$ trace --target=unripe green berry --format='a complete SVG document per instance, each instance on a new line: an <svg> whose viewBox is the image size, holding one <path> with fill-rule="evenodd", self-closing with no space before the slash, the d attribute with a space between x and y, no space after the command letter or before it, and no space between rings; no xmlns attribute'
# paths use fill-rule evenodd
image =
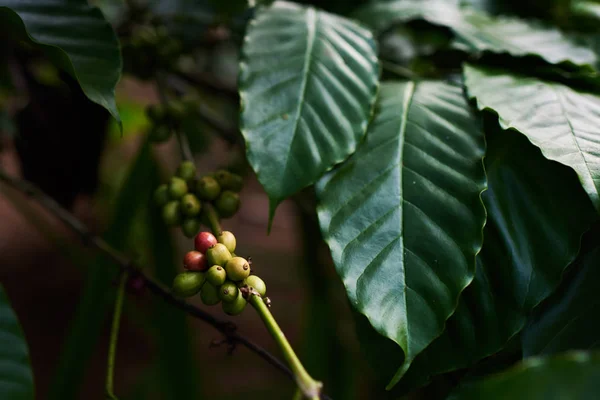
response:
<svg viewBox="0 0 600 400"><path fill-rule="evenodd" d="M230 190L235 192L239 192L242 188L243 184L243 180L241 176L230 172L226 170L219 170L215 172L214 177L220 185L223 190Z"/></svg>
<svg viewBox="0 0 600 400"><path fill-rule="evenodd" d="M188 187L186 181L178 177L171 177L169 184L169 194L172 199L179 199L183 197L188 191Z"/></svg>
<svg viewBox="0 0 600 400"><path fill-rule="evenodd" d="M247 304L247 300L243 296L241 292L238 292L238 294L234 301L230 302L223 302L222 307L223 311L228 315L233 316L241 314L245 308Z"/></svg>
<svg viewBox="0 0 600 400"><path fill-rule="evenodd" d="M220 243L217 243L209 248L206 253L209 263L209 265L218 265L224 267L227 263L232 257L229 251L226 246Z"/></svg>
<svg viewBox="0 0 600 400"><path fill-rule="evenodd" d="M185 117L187 111L185 105L180 101L171 101L167 109L167 112L170 119L176 122L179 121Z"/></svg>
<svg viewBox="0 0 600 400"><path fill-rule="evenodd" d="M155 125L150 129L149 134L149 138L151 142L156 143L161 143L167 141L171 136L171 129L167 126L161 124L159 125Z"/></svg>
<svg viewBox="0 0 600 400"><path fill-rule="evenodd" d="M205 283L202 288L201 293L201 299L204 305L216 305L221 301L218 294L218 289L214 286L208 283Z"/></svg>
<svg viewBox="0 0 600 400"><path fill-rule="evenodd" d="M176 276L173 282L172 290L175 295L181 297L190 297L198 293L202 287L204 283L205 279L205 274L202 272L183 272Z"/></svg>
<svg viewBox="0 0 600 400"><path fill-rule="evenodd" d="M164 118L165 114L165 111L163 107L159 105L150 105L146 107L145 112L147 117L155 123L161 122Z"/></svg>
<svg viewBox="0 0 600 400"><path fill-rule="evenodd" d="M206 280L216 287L223 285L226 279L226 273L223 267L216 265L211 266L206 273Z"/></svg>
<svg viewBox="0 0 600 400"><path fill-rule="evenodd" d="M192 161L187 161L187 160L182 162L179 166L176 171L176 175L186 181L190 181L195 177L196 173L196 167Z"/></svg>
<svg viewBox="0 0 600 400"><path fill-rule="evenodd" d="M232 216L239 210L240 204L240 198L238 194L234 192L230 191L224 191L218 198L215 203L216 208L222 218L228 218Z"/></svg>
<svg viewBox="0 0 600 400"><path fill-rule="evenodd" d="M230 281L227 281L219 287L218 295L220 299L224 302L231 302L235 300L238 296L239 290L236 285L236 284Z"/></svg>
<svg viewBox="0 0 600 400"><path fill-rule="evenodd" d="M159 206L163 206L167 204L170 200L170 198L167 184L162 184L155 190L154 195L154 199L155 203Z"/></svg>
<svg viewBox="0 0 600 400"><path fill-rule="evenodd" d="M182 213L186 216L192 217L199 215L201 208L201 203L195 195L191 193L186 193L181 199L181 205Z"/></svg>
<svg viewBox="0 0 600 400"><path fill-rule="evenodd" d="M183 220L181 227L182 231L186 237L191 238L192 238L199 232L201 225L201 221L197 218L191 217Z"/></svg>
<svg viewBox="0 0 600 400"><path fill-rule="evenodd" d="M231 253L235 252L236 246L236 239L233 233L229 231L222 231L221 234L217 235L216 239L217 237L218 242L224 244Z"/></svg>
<svg viewBox="0 0 600 400"><path fill-rule="evenodd" d="M266 285L264 281L262 279L255 275L250 275L244 280L240 286L240 287L244 286L248 286L254 288L263 298L266 294Z"/></svg>
<svg viewBox="0 0 600 400"><path fill-rule="evenodd" d="M234 257L229 260L225 266L226 271L228 279L235 281L241 281L247 278L250 274L250 266L247 260L241 257Z"/></svg>
<svg viewBox="0 0 600 400"><path fill-rule="evenodd" d="M218 197L221 192L221 188L217 181L213 178L209 176L204 176L197 182L196 187L196 192L201 199L210 201L214 200Z"/></svg>
<svg viewBox="0 0 600 400"><path fill-rule="evenodd" d="M172 200L163 207L162 212L162 216L165 223L169 226L174 226L179 225L182 221L182 215L181 211L180 202L175 200Z"/></svg>

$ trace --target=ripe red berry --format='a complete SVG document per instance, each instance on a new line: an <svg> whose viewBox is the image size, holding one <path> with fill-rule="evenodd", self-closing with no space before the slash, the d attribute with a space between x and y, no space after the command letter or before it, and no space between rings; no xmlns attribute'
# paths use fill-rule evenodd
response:
<svg viewBox="0 0 600 400"><path fill-rule="evenodd" d="M212 246L218 243L216 237L210 232L205 231L201 232L196 236L194 241L196 250L204 254L205 254L208 249Z"/></svg>
<svg viewBox="0 0 600 400"><path fill-rule="evenodd" d="M184 268L190 271L204 271L208 269L208 265L206 256L202 253L198 251L190 251L185 255L184 260Z"/></svg>

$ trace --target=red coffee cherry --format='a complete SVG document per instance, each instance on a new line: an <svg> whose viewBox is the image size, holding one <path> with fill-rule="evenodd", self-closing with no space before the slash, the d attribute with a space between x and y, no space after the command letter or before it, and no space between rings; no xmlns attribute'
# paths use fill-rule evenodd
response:
<svg viewBox="0 0 600 400"><path fill-rule="evenodd" d="M205 231L199 233L195 238L194 242L196 250L204 254L205 254L208 249L209 248L218 243L216 237L210 232Z"/></svg>
<svg viewBox="0 0 600 400"><path fill-rule="evenodd" d="M190 271L205 271L208 269L208 265L206 256L202 253L198 251L190 251L185 255L183 263L184 263L184 268Z"/></svg>

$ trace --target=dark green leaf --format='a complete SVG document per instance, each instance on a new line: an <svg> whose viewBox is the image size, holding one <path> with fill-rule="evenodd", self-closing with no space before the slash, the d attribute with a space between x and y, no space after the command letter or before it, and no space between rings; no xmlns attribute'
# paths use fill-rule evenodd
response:
<svg viewBox="0 0 600 400"><path fill-rule="evenodd" d="M507 399L516 400L594 400L598 398L600 391L600 355L596 353L578 352L572 352L549 358L531 358L504 372L481 380L470 382L461 386L454 394L450 396L448 400L503 400Z"/></svg>
<svg viewBox="0 0 600 400"><path fill-rule="evenodd" d="M0 20L11 33L16 34L19 39L30 40L39 45L51 59L75 78L88 98L107 109L120 124L120 119L115 100L115 86L120 79L122 64L119 42L110 25L96 7L89 6L85 0L0 0Z"/></svg>
<svg viewBox="0 0 600 400"><path fill-rule="evenodd" d="M401 384L405 391L423 383L430 376L469 366L501 350L512 337L523 329L529 313L558 286L564 270L576 257L580 247L580 236L588 230L596 215L590 202L578 184L575 174L559 164L545 159L537 149L518 133L501 131L493 121L498 132L487 130L488 150L485 161L489 187L483 196L488 216L484 234L484 246L478 257L477 273L473 282L463 293L457 310L447 322L445 331L415 361Z"/></svg>
<svg viewBox="0 0 600 400"><path fill-rule="evenodd" d="M255 20L251 22L243 47L243 60L240 65L240 93L242 105L241 128L247 143L248 159L271 200L271 217L279 201L313 183L329 169L352 154L365 133L375 99L378 81L378 66L374 41L370 32L351 21L310 7L306 8L284 2L277 2L272 6L259 11Z"/></svg>
<svg viewBox="0 0 600 400"><path fill-rule="evenodd" d="M28 347L23 335L22 329L5 293L4 289L0 285L0 336L1 340L0 353L0 398L14 400L34 400L34 386L33 377L30 365Z"/></svg>
<svg viewBox="0 0 600 400"><path fill-rule="evenodd" d="M501 127L505 129L515 129L522 133L535 145L539 147L546 158L559 162L575 170L584 189L588 194L597 210L600 211L600 96L579 91L562 84L543 81L538 79L514 74L506 71L466 65L464 69L465 83L469 96L475 98L479 109L491 109L498 113Z"/></svg>
<svg viewBox="0 0 600 400"><path fill-rule="evenodd" d="M366 139L359 149L348 161L321 180L316 187L320 201L318 212L322 230L353 306L367 317L378 332L396 342L404 350L405 360L396 360L399 368L391 386L404 374L416 355L425 349L433 339L443 331L445 321L454 312L460 292L472 281L475 268L475 257L481 246L485 213L480 196L486 185L483 167L484 143L482 128L472 113L460 88L439 82L405 83L387 83L381 87L379 107Z"/></svg>
<svg viewBox="0 0 600 400"><path fill-rule="evenodd" d="M496 53L506 53L515 56L537 55L549 63L554 64L564 63L592 69L598 61L597 55L591 50L575 43L557 29L545 27L539 24L509 17L493 17L469 8L461 8L458 1L433 0L429 1L417 0L398 0L371 4L366 6L354 16L376 29L383 30L396 23L417 19L422 19L434 24L450 28L456 36L454 45L471 53L478 53L486 51Z"/></svg>
<svg viewBox="0 0 600 400"><path fill-rule="evenodd" d="M600 312L600 297L598 293L600 289L600 246L585 254L581 255L557 291L543 305L536 309L522 335L523 351L524 356L539 355L546 355L574 349L587 349L598 346L600 342L600 323L598 319ZM597 241L598 235L591 239Z"/></svg>

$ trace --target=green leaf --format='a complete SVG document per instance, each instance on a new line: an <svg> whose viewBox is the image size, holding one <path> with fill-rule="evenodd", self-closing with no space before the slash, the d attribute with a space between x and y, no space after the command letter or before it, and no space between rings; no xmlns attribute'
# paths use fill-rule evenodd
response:
<svg viewBox="0 0 600 400"><path fill-rule="evenodd" d="M457 1L433 0L429 1L417 0L397 0L388 2L369 4L355 14L357 18L378 30L383 30L398 22L405 22L416 19L422 19L434 24L448 27L456 36L454 46L471 53L478 53L486 51L496 53L506 53L518 57L535 55L552 64L566 64L592 69L598 62L598 57L593 51L574 42L557 29L545 27L540 24L509 17L493 17L469 8L461 8Z"/></svg>
<svg viewBox="0 0 600 400"><path fill-rule="evenodd" d="M445 331L416 359L400 385L405 391L426 382L430 376L469 366L501 350L512 337L523 329L530 312L558 286L564 270L576 257L579 251L581 235L588 230L596 215L591 203L579 185L573 172L557 163L546 160L537 149L522 136L514 132L503 132L493 120L496 132L486 128L488 147L485 162L489 189L482 195L487 212L487 222L484 232L484 246L478 257L477 273L473 282L463 293L456 312L447 322Z"/></svg>
<svg viewBox="0 0 600 400"><path fill-rule="evenodd" d="M505 129L514 129L524 134L532 143L540 148L545 157L568 166L575 170L584 189L588 194L597 210L600 211L600 96L579 91L562 84L544 81L511 73L507 71L466 65L464 69L465 83L469 96L475 98L479 109L491 109L499 115L500 126Z"/></svg>
<svg viewBox="0 0 600 400"><path fill-rule="evenodd" d="M317 192L320 199L318 213L323 235L330 247L337 270L344 283L351 302L356 309L366 316L377 331L396 342L403 350L405 358L397 361L400 367L390 386L395 384L418 354L443 330L445 321L454 312L460 292L472 281L475 268L475 257L481 246L485 212L480 196L486 185L482 159L485 148L482 129L478 120L472 113L460 88L443 83L431 82L382 84L379 106L365 142L349 160L317 183Z"/></svg>
<svg viewBox="0 0 600 400"><path fill-rule="evenodd" d="M0 335L1 339L0 354L0 398L14 400L34 400L34 386L33 377L30 365L28 348L19 322L10 304L3 287L0 284Z"/></svg>
<svg viewBox="0 0 600 400"><path fill-rule="evenodd" d="M117 121L121 123L115 100L115 87L120 78L122 65L119 42L113 30L98 8L89 6L85 0L0 0L0 21L4 23L5 28L22 40L30 40L41 46L49 58L75 78L88 98L108 110Z"/></svg>
<svg viewBox="0 0 600 400"><path fill-rule="evenodd" d="M600 298L598 294L600 287L600 245L579 257L577 261L557 291L543 305L536 309L522 335L523 355L527 357L534 355L546 355L574 349L587 349L600 346L600 324L597 317L600 313ZM596 241L600 232L597 230L592 240Z"/></svg>
<svg viewBox="0 0 600 400"><path fill-rule="evenodd" d="M600 392L600 353L573 352L554 357L542 358L531 358L504 372L481 380L470 382L461 386L454 394L450 396L448 400L477 400L481 399L492 400L561 400L565 399L574 400L590 400L597 399Z"/></svg>
<svg viewBox="0 0 600 400"><path fill-rule="evenodd" d="M282 200L319 179L326 171L352 154L364 135L376 96L378 81L378 65L374 40L370 32L350 20L311 8L302 7L286 2L276 2L273 6L259 10L248 29L243 48L243 60L240 64L241 130L246 140L248 159L271 200L271 218L276 207Z"/></svg>

